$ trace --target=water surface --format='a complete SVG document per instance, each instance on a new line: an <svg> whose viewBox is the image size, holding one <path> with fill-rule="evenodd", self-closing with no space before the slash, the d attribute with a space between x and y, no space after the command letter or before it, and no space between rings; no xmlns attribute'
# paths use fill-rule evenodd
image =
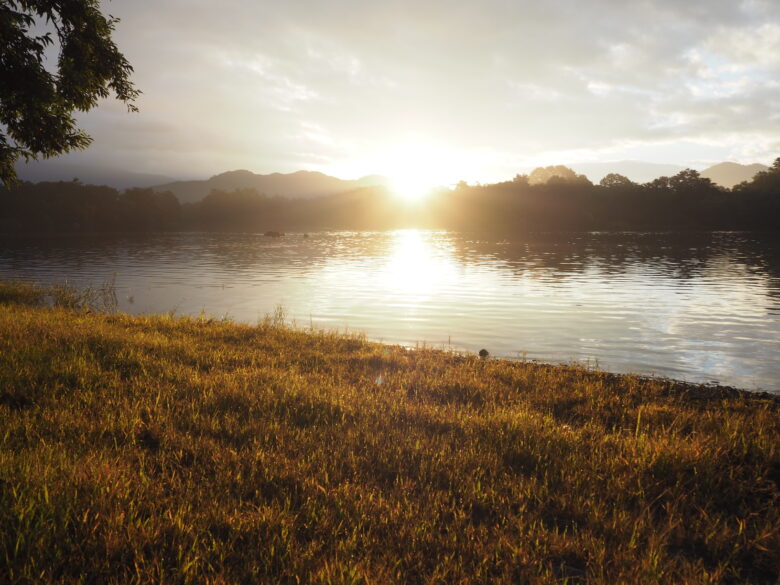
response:
<svg viewBox="0 0 780 585"><path fill-rule="evenodd" d="M115 275L121 309L133 313L169 312L193 315L203 313L253 323L281 307L297 326L365 332L370 339L413 346L421 344L470 351L487 348L492 355L557 362L575 361L614 371L640 373L778 392L780 384L780 241L772 237L742 233L686 234L651 233L539 235L507 240L441 232L405 230L379 233L353 232L294 234L274 239L258 234L168 234L104 238L88 237L37 238L0 240L0 277L50 282L69 281L77 285L99 284Z"/></svg>

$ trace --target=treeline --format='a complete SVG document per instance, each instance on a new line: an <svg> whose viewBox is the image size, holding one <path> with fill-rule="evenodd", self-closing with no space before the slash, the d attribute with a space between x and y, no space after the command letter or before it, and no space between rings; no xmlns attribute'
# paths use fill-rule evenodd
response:
<svg viewBox="0 0 780 585"><path fill-rule="evenodd" d="M366 187L343 193L307 199L292 199L281 197L269 197L258 193L253 189L236 190L229 192L214 190L200 202L183 207L184 224L191 228L209 230L322 230L377 230L398 228L413 225L416 219L414 214L400 203L399 198L382 187Z"/></svg>
<svg viewBox="0 0 780 585"><path fill-rule="evenodd" d="M86 185L76 182L43 182L38 184L24 183L10 190L0 190L0 233L12 234L43 233L147 232L195 230L216 231L314 230L327 229L354 230L376 230L396 228L412 224L415 220L414 214L399 204L399 199L381 187L360 189L341 194L310 199L294 199L266 196L253 189L226 191L214 190L200 202L181 204L171 192L156 192L151 189L130 189L122 193L110 187Z"/></svg>
<svg viewBox="0 0 780 585"><path fill-rule="evenodd" d="M182 225L181 205L172 193L157 193L149 189L129 189L122 193L110 187L86 185L73 181L69 182L42 182L36 184L25 182L9 190L0 190L0 230L4 233L36 233L83 232L164 231L180 229Z"/></svg>
<svg viewBox="0 0 780 585"><path fill-rule="evenodd" d="M414 227L505 233L556 230L759 230L780 231L780 157L770 169L729 190L718 186L689 168L671 177L662 177L640 185L618 174L609 174L597 184L563 166L539 168L529 175L518 175L511 181L488 185L460 184L453 189L440 189L415 205L407 204L383 187L373 187L312 199L292 199L266 196L251 189L228 191L214 190L200 202L181 205L172 193L134 188L121 193L114 189L71 182L23 184L10 190L0 191L0 229L3 233L118 232L193 230L247 231L344 229L349 230L374 230Z"/></svg>
<svg viewBox="0 0 780 585"><path fill-rule="evenodd" d="M780 231L780 158L769 170L758 174L754 179L736 186L731 190L718 186L694 170L685 170L671 177L661 177L644 184L638 184L621 175L609 174L596 186L582 175L576 175L564 166L539 169L530 175L518 175L511 181L483 186L471 186L461 183L448 197L439 197L431 214L439 224L449 229L490 231L595 230L761 230ZM540 170L548 171L549 177L542 181L537 179Z"/></svg>

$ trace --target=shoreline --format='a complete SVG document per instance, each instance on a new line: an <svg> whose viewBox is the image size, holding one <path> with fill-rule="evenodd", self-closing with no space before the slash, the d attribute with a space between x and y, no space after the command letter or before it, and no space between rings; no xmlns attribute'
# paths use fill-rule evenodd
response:
<svg viewBox="0 0 780 585"><path fill-rule="evenodd" d="M117 298L118 290L115 282L116 272L113 277L98 285L74 285L67 282L43 284L28 280L0 280L0 302L2 302L6 290L12 300L15 295L20 295L24 302L49 306L58 305L71 308L89 308L96 311L119 312L138 317L153 317L157 315L198 316L215 319L235 320L226 313L223 317L203 311L178 313L174 311L129 312L127 305L120 309ZM774 380L768 385L740 386L733 383L722 383L713 379L714 374L709 376L699 375L703 382L695 379L677 378L673 375L663 373L663 366L656 364L660 371L643 372L630 369L612 369L601 365L598 358L564 359L519 356L520 352L493 355L490 345L484 345L490 352L490 358L518 362L523 362L562 367L570 366L587 370L591 369L618 376L630 376L706 389L724 389L763 395L780 396L780 380ZM365 332L358 329L350 332L349 327L328 329L320 326L302 326L292 321L285 321L277 323L292 329L303 331L321 331L328 334L365 335L369 341L390 346L398 345L410 350L419 347L454 352L464 355L474 355L478 353L477 347L454 346L450 343L430 343L425 340L403 340L385 341L384 336ZM235 322L250 325L260 322L262 318L258 316L257 320L240 319ZM590 364L590 359L595 359L596 366ZM689 372L689 376L697 376L695 372Z"/></svg>
<svg viewBox="0 0 780 585"><path fill-rule="evenodd" d="M715 388L563 366L458 355L435 349L412 350L366 341L363 336L292 330L268 320L254 327L215 319L102 313L86 308L39 307L29 290L16 290L16 299L0 287L0 550L8 551L0 580L9 583L79 581L121 582L448 583L775 583L780 564L780 397L723 387Z"/></svg>

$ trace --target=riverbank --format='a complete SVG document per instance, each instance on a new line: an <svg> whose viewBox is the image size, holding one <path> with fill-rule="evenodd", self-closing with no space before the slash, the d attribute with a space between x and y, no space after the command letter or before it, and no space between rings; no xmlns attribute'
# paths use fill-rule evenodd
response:
<svg viewBox="0 0 780 585"><path fill-rule="evenodd" d="M257 234L162 234L122 238L0 239L0 279L25 279L51 283L68 281L82 287L116 277L118 310L134 314L165 313L227 315L237 321L254 324L282 301L295 323L316 328L362 331L371 340L411 346L422 340L431 346L474 352L486 347L495 356L532 359L546 363L587 362L615 372L642 373L699 383L713 383L747 389L780 392L780 361L776 356L780 333L780 239L767 239L759 234L527 234L512 241L480 240L477 235L425 231L367 233L320 233L272 238Z"/></svg>
<svg viewBox="0 0 780 585"><path fill-rule="evenodd" d="M0 581L10 583L78 582L471 583L777 583L780 561L780 398L765 395L566 367L488 359L431 350L411 351L333 334L292 330L270 319L256 327L205 318L141 317L89 311L74 301L69 307L41 307L39 291L19 285L0 287Z"/></svg>

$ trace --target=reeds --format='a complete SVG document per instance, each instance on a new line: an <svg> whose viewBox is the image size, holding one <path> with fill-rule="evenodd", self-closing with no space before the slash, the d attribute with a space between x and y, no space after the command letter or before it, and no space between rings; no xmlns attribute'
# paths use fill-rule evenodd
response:
<svg viewBox="0 0 780 585"><path fill-rule="evenodd" d="M79 310L84 310L108 313L116 311L118 304L115 276L99 285L85 286L76 286L67 282L44 285L23 281L0 281L0 303L13 304L20 304L30 306L48 306Z"/></svg>

